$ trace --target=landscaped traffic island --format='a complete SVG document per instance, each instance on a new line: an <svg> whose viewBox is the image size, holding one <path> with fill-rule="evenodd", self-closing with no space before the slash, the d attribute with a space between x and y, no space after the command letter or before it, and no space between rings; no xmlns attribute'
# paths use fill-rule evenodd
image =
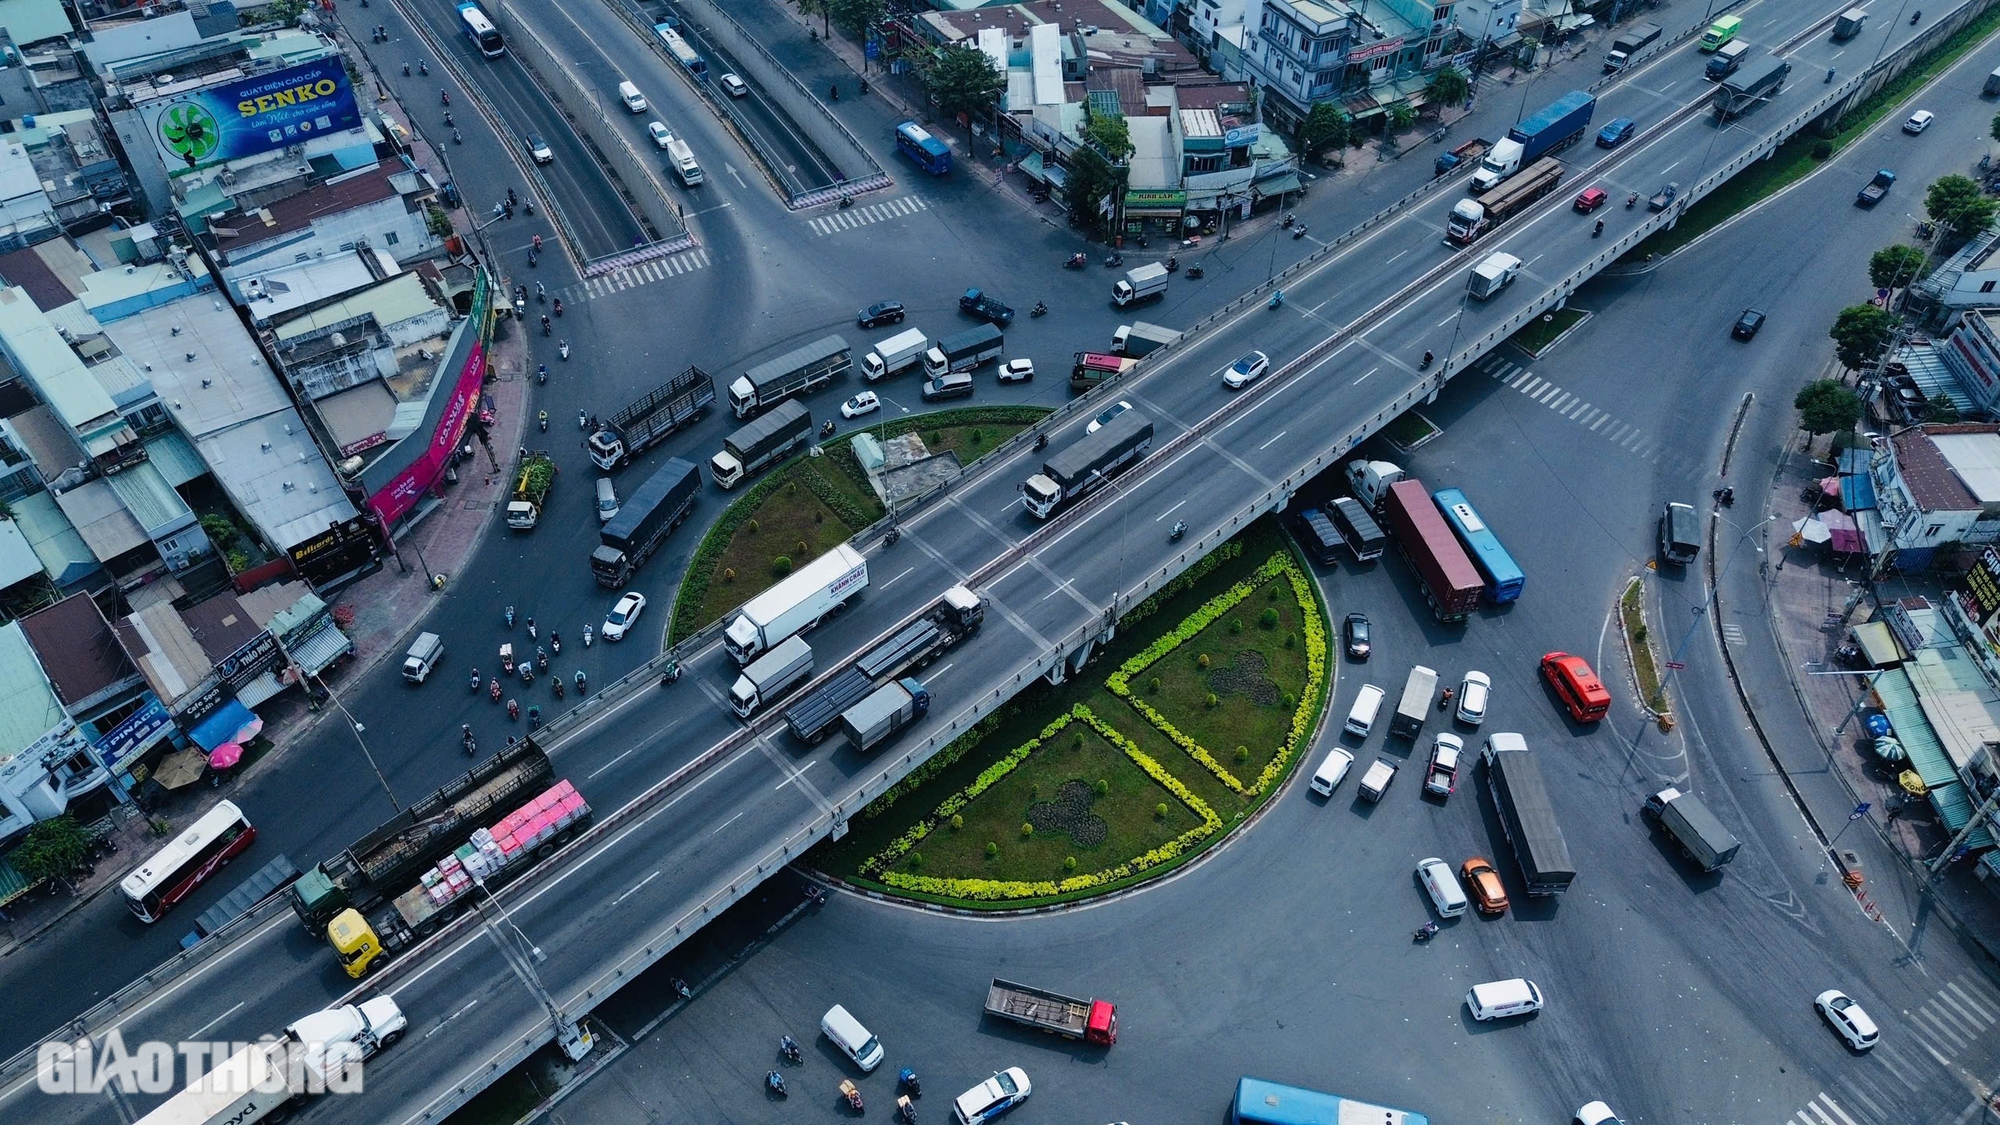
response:
<svg viewBox="0 0 2000 1125"><path fill-rule="evenodd" d="M1269 518L1224 546L1122 621L1119 635L1082 673L1055 687L1042 682L951 744L864 811L841 842L824 846L814 858L827 873L865 887L939 903L985 909L1030 907L1095 895L1163 874L1223 837L1274 793L1306 749L1325 701L1328 671L1328 627L1314 584Z"/></svg>

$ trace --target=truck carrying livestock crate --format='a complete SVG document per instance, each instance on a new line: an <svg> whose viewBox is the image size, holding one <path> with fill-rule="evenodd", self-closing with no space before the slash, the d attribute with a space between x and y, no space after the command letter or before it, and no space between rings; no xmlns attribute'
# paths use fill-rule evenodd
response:
<svg viewBox="0 0 2000 1125"><path fill-rule="evenodd" d="M987 1014L1046 1032L1102 1046L1114 1045L1118 1036L1116 1005L1107 1000L1074 997L994 977L987 993L985 1008Z"/></svg>

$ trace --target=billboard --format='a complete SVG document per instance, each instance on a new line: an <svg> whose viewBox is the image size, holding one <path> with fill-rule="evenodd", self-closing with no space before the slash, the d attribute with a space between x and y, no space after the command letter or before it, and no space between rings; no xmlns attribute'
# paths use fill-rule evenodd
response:
<svg viewBox="0 0 2000 1125"><path fill-rule="evenodd" d="M212 86L144 106L139 110L171 175L177 175L302 142L318 134L339 132L360 126L360 113L340 55L330 56L274 72Z"/></svg>

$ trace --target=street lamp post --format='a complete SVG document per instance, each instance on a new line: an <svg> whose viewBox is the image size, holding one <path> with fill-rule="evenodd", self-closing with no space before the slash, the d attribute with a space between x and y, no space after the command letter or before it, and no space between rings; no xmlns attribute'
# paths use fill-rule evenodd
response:
<svg viewBox="0 0 2000 1125"><path fill-rule="evenodd" d="M1691 641L1695 632L1715 601L1720 587L1736 560L1741 554L1740 550L1734 553L1718 575L1706 598L1694 611L1694 619L1690 624L1689 629L1675 649L1669 663L1673 665L1679 665L1687 644ZM1778 514L1774 514L1741 531L1739 542L1747 542L1752 535L1767 524L1779 518ZM1718 510L1711 513L1714 519L1736 526L1721 515ZM1752 549L1759 554L1764 553L1764 547L1752 545Z"/></svg>
<svg viewBox="0 0 2000 1125"><path fill-rule="evenodd" d="M530 940L513 920L503 904L480 877L474 877L473 882L500 915L507 928L503 931L481 908L480 917L506 961L551 1017L558 1045L572 1062L581 1061L593 1048L593 1036L589 1030L570 1018L548 991L534 965L546 961L546 953Z"/></svg>
<svg viewBox="0 0 2000 1125"><path fill-rule="evenodd" d="M331 688L326 685L323 676L318 676L320 687L347 721L356 741L383 789L395 812L400 813L402 809L363 736L366 730L365 725L352 715Z"/></svg>

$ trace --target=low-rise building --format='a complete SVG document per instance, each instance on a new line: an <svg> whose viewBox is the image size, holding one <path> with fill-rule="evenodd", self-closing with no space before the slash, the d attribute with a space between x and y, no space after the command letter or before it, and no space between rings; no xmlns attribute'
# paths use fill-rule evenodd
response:
<svg viewBox="0 0 2000 1125"><path fill-rule="evenodd" d="M2000 541L2000 425L1971 423L1917 425L1888 435L1872 457L1870 472L1885 539L1875 569L1891 565L1908 572L1930 568L1940 548L1981 545Z"/></svg>

